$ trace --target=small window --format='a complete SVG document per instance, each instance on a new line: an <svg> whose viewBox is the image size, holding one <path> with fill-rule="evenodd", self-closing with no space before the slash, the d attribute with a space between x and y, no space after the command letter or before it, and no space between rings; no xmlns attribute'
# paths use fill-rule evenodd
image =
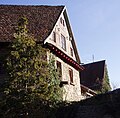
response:
<svg viewBox="0 0 120 118"><path fill-rule="evenodd" d="M70 53L73 58L73 50L70 46Z"/></svg>
<svg viewBox="0 0 120 118"><path fill-rule="evenodd" d="M65 26L65 23L63 19L63 26Z"/></svg>
<svg viewBox="0 0 120 118"><path fill-rule="evenodd" d="M60 21L61 25L63 20L61 16Z"/></svg>
<svg viewBox="0 0 120 118"><path fill-rule="evenodd" d="M60 23L64 26L65 26L65 22L62 18L61 16L60 21Z"/></svg>
<svg viewBox="0 0 120 118"><path fill-rule="evenodd" d="M69 69L69 73L70 79L70 83L73 83L73 71L70 67Z"/></svg>
<svg viewBox="0 0 120 118"><path fill-rule="evenodd" d="M56 34L57 33L53 32L53 41L56 42Z"/></svg>
<svg viewBox="0 0 120 118"><path fill-rule="evenodd" d="M61 33L61 46L66 52L66 42L65 38Z"/></svg>
<svg viewBox="0 0 120 118"><path fill-rule="evenodd" d="M57 69L59 73L59 77L61 80L62 74L62 69L61 62L57 61Z"/></svg>

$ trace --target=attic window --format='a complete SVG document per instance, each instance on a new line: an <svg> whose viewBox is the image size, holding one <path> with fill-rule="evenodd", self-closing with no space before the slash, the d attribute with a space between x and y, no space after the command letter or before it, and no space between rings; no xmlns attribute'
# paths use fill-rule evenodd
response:
<svg viewBox="0 0 120 118"><path fill-rule="evenodd" d="M60 23L62 24L62 16L60 19Z"/></svg>
<svg viewBox="0 0 120 118"><path fill-rule="evenodd" d="M62 17L60 18L60 22L64 27L65 25L65 23Z"/></svg>
<svg viewBox="0 0 120 118"><path fill-rule="evenodd" d="M64 19L63 21L63 26L65 26Z"/></svg>
<svg viewBox="0 0 120 118"><path fill-rule="evenodd" d="M57 33L53 32L53 37L52 37L54 42L56 42L56 34Z"/></svg>

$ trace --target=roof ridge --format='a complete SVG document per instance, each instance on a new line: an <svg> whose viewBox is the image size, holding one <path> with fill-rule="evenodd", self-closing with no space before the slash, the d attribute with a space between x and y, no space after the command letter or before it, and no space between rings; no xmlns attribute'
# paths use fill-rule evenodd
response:
<svg viewBox="0 0 120 118"><path fill-rule="evenodd" d="M36 7L42 7L40 6L49 7L65 7L65 5L26 5L20 4L22 5L14 4L0 4L0 6L28 6L33 7L31 6Z"/></svg>
<svg viewBox="0 0 120 118"><path fill-rule="evenodd" d="M81 65L84 65L95 64L96 63L105 62L107 60L99 60L101 61L92 62L84 64Z"/></svg>

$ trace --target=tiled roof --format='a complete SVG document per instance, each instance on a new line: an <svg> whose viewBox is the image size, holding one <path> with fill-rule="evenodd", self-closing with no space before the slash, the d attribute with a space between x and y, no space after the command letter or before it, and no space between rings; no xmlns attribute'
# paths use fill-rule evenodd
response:
<svg viewBox="0 0 120 118"><path fill-rule="evenodd" d="M81 84L82 84L87 87L94 90L98 90L102 87L102 83L104 78L104 74L105 64L105 60L101 61L100 61L92 63L81 65L85 68L82 72L81 70L81 76L80 74L81 78Z"/></svg>
<svg viewBox="0 0 120 118"><path fill-rule="evenodd" d="M24 16L25 17L28 19L28 23L27 27L29 30L30 35L33 35L37 40L37 42L42 42L48 37L56 23L65 6L42 6L44 5L38 6L33 6L27 5L29 6L23 5L0 5L0 42L11 42L13 38L13 34L14 34L17 23L20 18ZM73 39L72 42L75 53L76 59L79 64L80 62L80 60L76 46L70 25L66 10L65 9L64 14L66 21L68 30L70 35Z"/></svg>
<svg viewBox="0 0 120 118"><path fill-rule="evenodd" d="M28 28L30 33L34 35L34 36L37 40L38 41L44 41L51 32L61 13L64 7L65 6L30 6L18 5L20 6L14 5L0 5L0 41L3 42L8 42L12 40L14 32L15 32L14 29L16 27L18 20L19 19L24 16L28 19Z"/></svg>

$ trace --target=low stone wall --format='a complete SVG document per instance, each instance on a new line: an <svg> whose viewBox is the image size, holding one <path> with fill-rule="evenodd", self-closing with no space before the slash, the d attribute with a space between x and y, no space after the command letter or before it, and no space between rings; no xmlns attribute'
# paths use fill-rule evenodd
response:
<svg viewBox="0 0 120 118"><path fill-rule="evenodd" d="M60 108L57 113L57 118L120 118L120 89L116 89L118 90L115 90L111 92L104 94L98 95L91 98L87 99L83 101L72 103Z"/></svg>

